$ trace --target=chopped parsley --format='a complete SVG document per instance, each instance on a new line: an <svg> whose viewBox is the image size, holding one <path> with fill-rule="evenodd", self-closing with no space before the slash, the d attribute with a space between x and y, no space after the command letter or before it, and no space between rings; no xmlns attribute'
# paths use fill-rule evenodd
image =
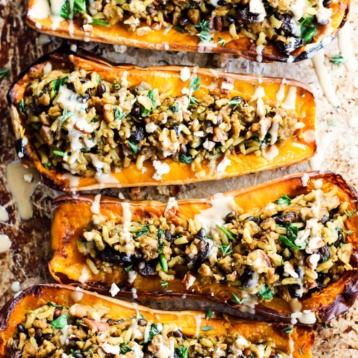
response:
<svg viewBox="0 0 358 358"><path fill-rule="evenodd" d="M266 285L264 285L260 290L258 293L261 297L261 298L265 300L269 300L273 298L273 291Z"/></svg>
<svg viewBox="0 0 358 358"><path fill-rule="evenodd" d="M276 202L276 204L281 205L289 205L291 203L291 199L285 194L281 196Z"/></svg>

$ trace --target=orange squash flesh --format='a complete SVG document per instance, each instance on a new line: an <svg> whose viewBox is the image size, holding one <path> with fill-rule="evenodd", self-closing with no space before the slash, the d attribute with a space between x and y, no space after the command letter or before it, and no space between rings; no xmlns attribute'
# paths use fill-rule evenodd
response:
<svg viewBox="0 0 358 358"><path fill-rule="evenodd" d="M101 306L109 309L106 317L116 320L127 318L143 314L148 321L155 323L169 324L175 322L185 336L195 336L198 330L203 337L212 335L221 336L237 333L254 343L260 341L271 340L275 343L277 348L283 352L292 353L293 358L312 358L311 349L313 344L314 334L311 329L300 327L295 327L289 336L283 332L284 325L264 322L240 320L234 317L222 318L216 314L211 318L207 320L203 311L159 311L110 298L86 291L63 285L48 284L30 287L19 294L0 311L0 358L5 357L5 350L6 342L15 334L18 324L24 322L25 313L29 310L35 309L44 305L49 302L68 307L76 303L93 306ZM205 332L199 328L206 326L211 326L212 330Z"/></svg>
<svg viewBox="0 0 358 358"><path fill-rule="evenodd" d="M97 290L107 294L113 282L121 288L119 295L132 297L131 289L135 288L137 295L141 298L162 298L179 297L185 294L188 298L227 304L236 309L239 315L240 310L247 311L245 305L234 304L232 300L233 293L239 294L238 288L224 284L202 283L199 277L188 290L178 277L168 283L168 290L162 289L159 276L144 277L138 274L132 284L127 283L128 275L124 268L108 273L100 272L96 274L89 270L86 264L85 257L77 250L77 241L81 236L85 227L90 223L92 217L91 206L93 202L93 196L84 196L76 197L64 196L55 200L56 208L52 228L52 246L55 251L54 257L49 264L50 272L57 281L63 283L79 283L85 287ZM353 230L347 237L347 242L353 243L353 251L350 262L352 270L347 271L335 282L320 290L299 299L302 305L302 310L309 310L313 312L318 320L325 321L333 318L342 312L346 311L353 303L358 294L358 230L358 214L353 211L357 209L357 194L355 190L347 185L341 176L331 173L325 173L311 172L307 188L302 185L302 174L291 175L278 180L252 187L240 189L224 195L230 195L245 212L251 209L264 207L286 193L291 198L314 189L314 180L321 179L324 187L328 189L335 187L339 190L337 194L340 200L349 203L348 210L354 213L345 223L347 230ZM260 300L254 308L256 314L273 320L290 323L292 311L288 303L281 298L275 297L270 301ZM132 221L146 217L157 217L162 216L166 208L166 204L153 201L131 202ZM178 201L178 208L176 212L176 217L188 219L211 207L210 198L206 200L188 200ZM112 198L102 198L100 204L100 213L107 217L114 218L123 216L121 201Z"/></svg>
<svg viewBox="0 0 358 358"><path fill-rule="evenodd" d="M258 54L256 50L256 44L253 40L241 33L234 39L227 30L212 32L213 41L207 46L200 44L200 38L196 35L192 35L187 32L183 33L177 31L173 28L165 30L165 26L159 29L154 29L147 34L139 36L136 32L127 31L120 23L108 27L92 25L93 29L88 32L84 31L81 24L82 20L73 20L72 22L64 20L57 23L57 20L53 21L49 16L44 18L41 14L36 11L41 0L29 0L27 19L27 24L38 31L49 34L70 39L75 39L87 41L93 41L156 50L226 53L241 56L256 61ZM337 2L332 2L329 6L332 11L332 16L331 23L324 26L320 26L313 39L312 43L304 45L293 52L290 57L279 52L274 44L270 41L266 44L262 53L262 60L265 62L277 61L282 62L297 62L312 57L314 53L330 42L337 31L343 26L346 21L350 4L349 0Z"/></svg>
<svg viewBox="0 0 358 358"><path fill-rule="evenodd" d="M30 128L24 132L24 128L28 128L20 116L18 106L24 95L24 91L32 79L41 73L48 60L52 64L52 68L70 68L74 67L88 71L96 71L102 79L109 82L118 81L122 78L124 72L128 72L127 79L129 86L137 86L143 81L149 83L154 88L158 88L159 93L166 93L174 97L180 96L183 88L189 86L189 81L183 82L180 77L181 67L170 66L166 67L155 67L144 69L129 65L119 66L113 66L100 59L87 56L80 57L75 55L66 56L54 55L42 60L30 68L13 86L8 95L13 126L20 149L16 152L22 152L21 162L27 166L36 166L41 175L43 181L50 186L57 189L67 191L114 187L183 184L207 180L226 178L296 164L306 160L314 155L316 149L315 132L316 108L313 94L307 86L294 80L287 80L283 85L281 79L264 77L260 78L252 75L243 75L203 69L197 69L196 74L201 80L201 87L195 94L198 99L209 93L209 86L214 82L220 84L213 92L220 97L227 97L220 92L220 86L224 78L233 79L235 88L230 92L229 97L240 96L247 100L255 94L255 87L261 86L265 92L264 102L277 103L276 95L280 88L284 93L283 106L285 101L295 99L295 110L298 120L305 126L296 130L294 136L277 144L278 154L270 160L264 158L253 153L245 155L241 154L231 154L226 157L231 161L229 165L221 172L211 169L208 164L203 163L202 168L193 170L192 166L166 158L162 162L168 164L171 172L162 176L162 180L157 180L152 177L155 172L152 162L148 160L144 162L144 170L138 170L135 163L131 163L128 168L123 168L118 172L112 172L109 179L98 182L95 177L86 177L74 176L58 169L48 169L43 166L31 140L33 135ZM297 94L292 97L293 91Z"/></svg>

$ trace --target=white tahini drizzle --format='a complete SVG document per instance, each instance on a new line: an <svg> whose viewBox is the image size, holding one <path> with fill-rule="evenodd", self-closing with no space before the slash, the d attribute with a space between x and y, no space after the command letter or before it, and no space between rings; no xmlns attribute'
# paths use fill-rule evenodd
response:
<svg viewBox="0 0 358 358"><path fill-rule="evenodd" d="M10 187L12 193L15 199L17 206L18 213L21 219L26 220L30 219L33 214L33 207L30 198L36 187L40 179L39 174L35 168L24 168L18 160L7 165L6 172L7 181ZM34 178L32 182L26 182L23 175L31 174Z"/></svg>
<svg viewBox="0 0 358 358"><path fill-rule="evenodd" d="M335 107L338 107L339 103L336 93L332 85L331 79L328 71L324 64L324 51L320 49L312 59L312 62L314 67L320 84L322 89L330 104Z"/></svg>
<svg viewBox="0 0 358 358"><path fill-rule="evenodd" d="M351 40L350 33L350 24L347 22L343 28L338 32L338 43L341 54L343 55L345 60L344 63L345 66L349 72L356 72L358 67L357 60L354 55L354 47Z"/></svg>

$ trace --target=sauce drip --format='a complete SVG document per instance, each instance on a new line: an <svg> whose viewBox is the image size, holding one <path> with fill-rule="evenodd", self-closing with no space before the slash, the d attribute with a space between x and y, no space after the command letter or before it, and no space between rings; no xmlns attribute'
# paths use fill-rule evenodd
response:
<svg viewBox="0 0 358 358"><path fill-rule="evenodd" d="M26 220L30 219L33 215L33 208L31 200L31 196L33 193L40 179L39 174L35 168L24 168L19 161L15 161L7 165L6 178L16 202L19 215L21 219ZM33 179L32 182L25 181L24 178L25 175L32 175Z"/></svg>

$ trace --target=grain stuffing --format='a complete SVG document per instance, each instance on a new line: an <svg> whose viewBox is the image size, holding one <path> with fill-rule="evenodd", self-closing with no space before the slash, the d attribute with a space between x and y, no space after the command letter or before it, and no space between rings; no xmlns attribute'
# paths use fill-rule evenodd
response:
<svg viewBox="0 0 358 358"><path fill-rule="evenodd" d="M83 0L76 0L71 6L70 1L66 0L58 14L58 6L51 1L51 11L65 19L77 19L82 21L83 31L92 32L93 25L109 27L119 24L127 30L140 36L146 36L154 30L162 30L165 35L172 28L180 33L188 33L198 38L199 45L208 46L225 46L225 41L219 37L214 44L214 32L227 31L234 40L244 36L251 40L257 47L257 54L261 54L263 49L268 42L273 43L281 54L289 55L299 48L312 42L316 34L321 31L332 22L331 0L316 0L309 2L298 0L283 1L279 0L221 0L217 1L207 0L195 0L191 1L175 0L169 1L143 0L112 0L108 1L98 0L87 2Z"/></svg>
<svg viewBox="0 0 358 358"><path fill-rule="evenodd" d="M219 283L229 287L232 294L231 304L241 304L246 302L269 301L275 297L279 297L290 303L299 298L308 296L337 281L345 271L352 270L351 259L354 245L346 240L353 231L346 229L345 221L356 212L347 210L349 203L339 199L337 187L322 187L292 198L285 194L267 205L245 212L238 206L224 217L220 218L220 210L217 214L222 223L208 227L201 222L199 217L182 219L177 215L156 215L138 220L129 220L124 226L120 218L113 219L101 214L94 215L78 241L77 245L79 252L83 254L89 267L94 272L134 272L143 277L158 276L164 291L170 288L171 280L181 279L187 292L200 292L206 286Z"/></svg>
<svg viewBox="0 0 358 358"><path fill-rule="evenodd" d="M226 157L231 154L263 156L268 161L269 153L277 151L276 146L295 136L301 125L294 110L286 108L271 100L263 101L261 87L257 88L256 95L247 100L239 96L230 96L230 91L219 84L213 90L202 96L196 95L202 85L200 77L193 73L190 78L183 68L182 75L187 81L181 95L175 96L162 93L156 88L145 82L129 87L125 71L121 76L110 82L103 80L97 72L80 69L72 70L54 69L49 62L40 74L31 79L25 90L24 98L18 104L19 113L25 128L25 134L33 145L44 167L87 177L93 177L99 174L115 173L134 164L139 171L145 172L144 162L149 161L154 165L157 171L152 178L159 180L170 171L170 167L161 161L169 157L172 161L190 165L193 172L198 173L208 165L214 172L219 165L219 170L224 171L230 162ZM220 88L221 95L216 94Z"/></svg>
<svg viewBox="0 0 358 358"><path fill-rule="evenodd" d="M37 357L71 357L78 358L91 357L95 358L112 357L120 358L124 357L141 358L183 358L208 357L217 358L222 357L237 358L241 357L262 358L286 358L290 356L276 348L275 343L269 340L259 340L253 343L237 333L225 335L220 337L210 333L212 326L202 326L195 337L184 335L181 329L175 324L163 324L148 321L144 315L139 313L134 317L116 320L109 318L107 307L93 307L76 303L70 307L66 307L50 302L45 305L36 309L27 311L24 322L18 324L15 335L6 342L6 357Z"/></svg>

